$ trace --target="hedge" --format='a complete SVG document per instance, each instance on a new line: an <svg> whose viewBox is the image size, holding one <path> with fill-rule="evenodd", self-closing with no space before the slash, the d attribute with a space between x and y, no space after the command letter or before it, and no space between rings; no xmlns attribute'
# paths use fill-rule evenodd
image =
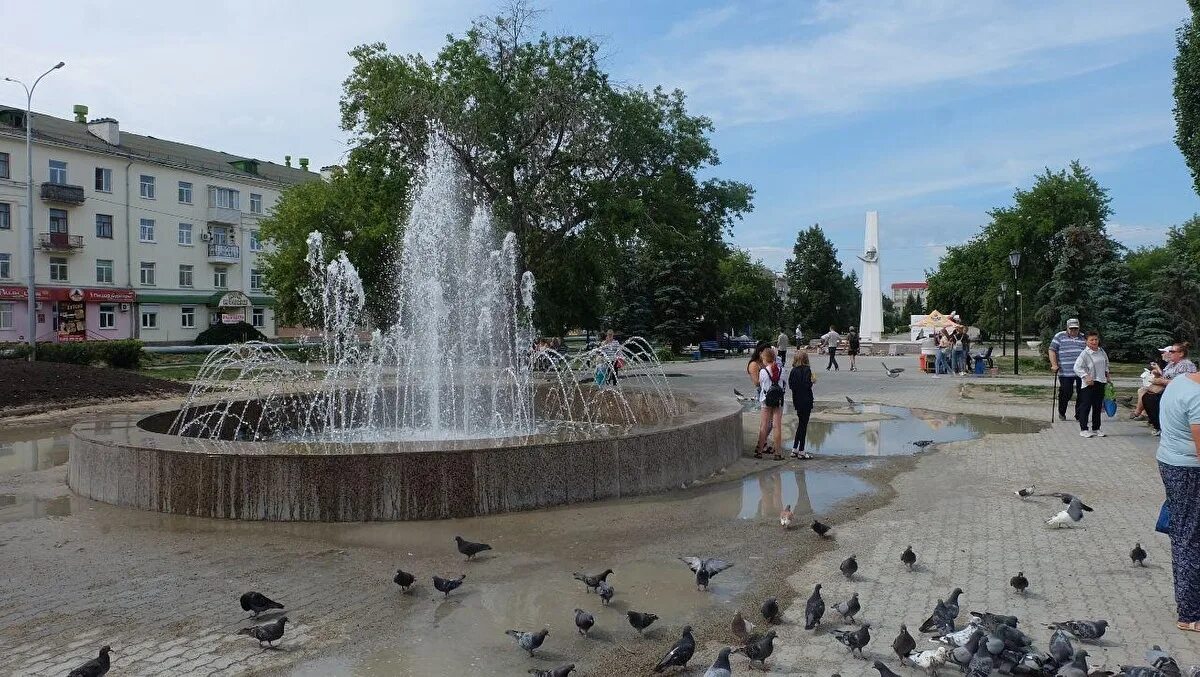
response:
<svg viewBox="0 0 1200 677"><path fill-rule="evenodd" d="M39 361L75 364L87 366L99 363L104 363L113 367L131 369L138 368L141 364L143 343L129 338L128 340L116 340L55 343L47 342L37 344L37 357ZM29 355L29 345L22 343L8 345L0 347L0 353L6 357L23 359Z"/></svg>
<svg viewBox="0 0 1200 677"><path fill-rule="evenodd" d="M220 324L214 325L199 334L193 342L197 345L224 345L234 343L242 343L253 340L260 341L268 340L261 332L246 322L240 322L235 324Z"/></svg>

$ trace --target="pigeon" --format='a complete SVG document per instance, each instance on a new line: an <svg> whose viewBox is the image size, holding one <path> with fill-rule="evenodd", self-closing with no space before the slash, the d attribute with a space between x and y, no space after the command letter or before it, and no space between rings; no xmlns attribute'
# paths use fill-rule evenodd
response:
<svg viewBox="0 0 1200 677"><path fill-rule="evenodd" d="M951 591L950 596L946 599L945 606L949 613L950 620L952 621L956 620L960 612L960 607L959 600L960 596L963 592L961 588L956 587Z"/></svg>
<svg viewBox="0 0 1200 677"><path fill-rule="evenodd" d="M735 652L744 654L749 658L751 666L757 661L764 670L766 670L765 661L774 651L773 642L777 635L776 631L772 630L763 635L754 638L744 646L735 650Z"/></svg>
<svg viewBox="0 0 1200 677"><path fill-rule="evenodd" d="M970 623L961 630L935 637L930 640L944 644L951 647L958 647L965 646L972 638L975 632L979 629L977 624Z"/></svg>
<svg viewBox="0 0 1200 677"><path fill-rule="evenodd" d="M811 529L817 534L822 537L825 537L832 527L817 520L814 520L811 525Z"/></svg>
<svg viewBox="0 0 1200 677"><path fill-rule="evenodd" d="M241 608L245 611L250 611L254 617L270 609L284 609L284 605L274 601L268 598L264 595L255 591L250 591L243 594L240 599Z"/></svg>
<svg viewBox="0 0 1200 677"><path fill-rule="evenodd" d="M1082 641L1089 641L1098 639L1104 635L1108 625L1108 621L1104 620L1089 621L1075 620L1070 620L1049 624L1047 627L1054 629L1061 629L1078 639Z"/></svg>
<svg viewBox="0 0 1200 677"><path fill-rule="evenodd" d="M884 363L882 368L884 368L889 378L897 378L900 374L904 372L905 368L888 368Z"/></svg>
<svg viewBox="0 0 1200 677"><path fill-rule="evenodd" d="M1071 662L1059 668L1055 677L1088 677L1089 670L1086 659L1089 655L1086 650L1078 650L1073 656Z"/></svg>
<svg viewBox="0 0 1200 677"><path fill-rule="evenodd" d="M1082 503L1078 499L1073 497L1066 509L1061 511L1047 520L1046 524L1053 527L1070 527L1083 519Z"/></svg>
<svg viewBox="0 0 1200 677"><path fill-rule="evenodd" d="M601 582L606 582L607 576L615 572L611 569L607 569L599 574L589 574L577 572L573 574L574 579L583 582L587 592L595 591L599 586Z"/></svg>
<svg viewBox="0 0 1200 677"><path fill-rule="evenodd" d="M1138 541L1130 553L1130 558L1134 565L1145 566L1144 561L1147 556L1147 554Z"/></svg>
<svg viewBox="0 0 1200 677"><path fill-rule="evenodd" d="M880 677L901 677L893 671L881 661L876 660L873 662L873 666L879 673Z"/></svg>
<svg viewBox="0 0 1200 677"><path fill-rule="evenodd" d="M1167 674L1156 668L1151 667L1119 665L1119 675L1125 677L1168 677Z"/></svg>
<svg viewBox="0 0 1200 677"><path fill-rule="evenodd" d="M753 624L745 620L740 611L735 612L731 625L731 629L735 638L744 643L748 641L754 627Z"/></svg>
<svg viewBox="0 0 1200 677"><path fill-rule="evenodd" d="M403 591L407 592L415 581L415 577L411 574L399 569L398 570L393 580L397 585L401 587Z"/></svg>
<svg viewBox="0 0 1200 677"><path fill-rule="evenodd" d="M1035 490L1035 485L1030 485L1014 492L1019 498L1024 499L1034 494Z"/></svg>
<svg viewBox="0 0 1200 677"><path fill-rule="evenodd" d="M741 393L738 389L734 388L733 391L735 398L740 401L747 401L752 399Z"/></svg>
<svg viewBox="0 0 1200 677"><path fill-rule="evenodd" d="M688 625L683 628L680 638L656 665L653 671L659 674L669 667L685 667L694 654L695 648L695 643L692 633L692 627Z"/></svg>
<svg viewBox="0 0 1200 677"><path fill-rule="evenodd" d="M1048 649L1050 655L1056 664L1062 665L1070 661L1075 652L1070 635L1065 631L1061 629L1056 629L1050 638Z"/></svg>
<svg viewBox="0 0 1200 677"><path fill-rule="evenodd" d="M241 629L236 633L239 635L246 635L251 637L258 641L260 646L266 641L269 648L273 642L283 638L285 624L289 620L285 615L274 621L260 625Z"/></svg>
<svg viewBox="0 0 1200 677"><path fill-rule="evenodd" d="M944 601L939 599L930 617L919 627L919 631L925 633L935 632L941 634L953 633L955 630L954 622L957 615L950 615L950 610Z"/></svg>
<svg viewBox="0 0 1200 677"><path fill-rule="evenodd" d="M98 656L90 660L75 668L69 673L68 677L100 677L106 674L110 668L110 659L109 654L111 651L111 646L105 645L100 648Z"/></svg>
<svg viewBox="0 0 1200 677"><path fill-rule="evenodd" d="M968 640L962 645L951 650L951 659L955 664L960 666L965 669L970 663L979 649L985 633L980 628L974 628L971 633Z"/></svg>
<svg viewBox="0 0 1200 677"><path fill-rule="evenodd" d="M1019 619L1015 616L997 614L986 612L970 612L970 614L976 618L972 620L973 624L977 622L985 627L995 628L1001 625L1005 625L1014 628L1018 627Z"/></svg>
<svg viewBox="0 0 1200 677"><path fill-rule="evenodd" d="M910 544L902 553L899 560L912 572L914 564L917 560L917 557Z"/></svg>
<svg viewBox="0 0 1200 677"><path fill-rule="evenodd" d="M695 573L695 577L697 589L707 590L710 579L719 573L733 566L733 563L714 558L680 557L679 559L688 564L689 568Z"/></svg>
<svg viewBox="0 0 1200 677"><path fill-rule="evenodd" d="M903 664L916 648L916 641L908 631L905 624L901 624L900 629L898 634L892 643L892 648Z"/></svg>
<svg viewBox="0 0 1200 677"><path fill-rule="evenodd" d="M432 578L435 589L439 592L443 593L445 599L454 590L461 586L465 578L465 574L461 574L459 578L455 579L445 579L435 575Z"/></svg>
<svg viewBox="0 0 1200 677"><path fill-rule="evenodd" d="M455 537L458 551L466 556L468 560L472 560L476 554L493 549L490 545L482 543L476 543L464 540L460 535Z"/></svg>
<svg viewBox="0 0 1200 677"><path fill-rule="evenodd" d="M505 634L513 638L518 646L522 649L528 652L531 657L534 653L543 643L549 632L548 628L544 628L536 632L530 632L511 629L506 631Z"/></svg>
<svg viewBox="0 0 1200 677"><path fill-rule="evenodd" d="M822 617L825 611L826 606L820 592L821 588L821 584L816 584L810 598L806 601L805 616L805 630L811 630L817 627L820 623Z"/></svg>
<svg viewBox="0 0 1200 677"><path fill-rule="evenodd" d="M723 647L720 651L717 657L710 668L704 673L704 677L731 677L731 666L729 661L729 657L731 653L731 647Z"/></svg>
<svg viewBox="0 0 1200 677"><path fill-rule="evenodd" d="M535 668L528 669L528 674L538 677L567 677L575 668L575 664L569 664L548 670L542 670Z"/></svg>
<svg viewBox="0 0 1200 677"><path fill-rule="evenodd" d="M603 605L607 606L614 595L614 590L612 586L605 581L600 581L597 587L597 591L601 599Z"/></svg>
<svg viewBox="0 0 1200 677"><path fill-rule="evenodd" d="M852 655L856 650L861 658L862 650L869 642L871 638L869 633L870 623L863 623L859 629L852 631L833 631L832 633L838 641L848 647Z"/></svg>
<svg viewBox="0 0 1200 677"><path fill-rule="evenodd" d="M780 618L780 611L776 597L768 597L762 604L760 608L760 612L764 619L769 623L777 623Z"/></svg>
<svg viewBox="0 0 1200 677"><path fill-rule="evenodd" d="M1057 492L1050 495L1059 498L1063 504L1069 504L1074 501L1078 500L1080 509L1086 512L1093 512L1093 508L1084 503L1076 496L1072 494L1063 492Z"/></svg>
<svg viewBox="0 0 1200 677"><path fill-rule="evenodd" d="M593 615L581 609L577 608L574 610L575 614L575 624L580 634L586 636L595 622Z"/></svg>
<svg viewBox="0 0 1200 677"><path fill-rule="evenodd" d="M940 646L933 649L923 651L910 655L907 659L915 666L923 669L930 675L936 675L939 668L947 663L950 659L950 648L945 646Z"/></svg>
<svg viewBox="0 0 1200 677"><path fill-rule="evenodd" d="M1006 624L990 624L984 626L991 631L993 637L1002 642L1002 648L1006 647L1016 651L1022 651L1033 644L1033 639L1016 628ZM993 653L999 653L999 651L993 651Z"/></svg>
<svg viewBox="0 0 1200 677"><path fill-rule="evenodd" d="M640 634L659 618L657 615L647 612L639 612L630 610L627 613L629 624Z"/></svg>
<svg viewBox="0 0 1200 677"><path fill-rule="evenodd" d="M912 444L920 449L924 449L935 444L935 440L923 439L912 442Z"/></svg>
<svg viewBox="0 0 1200 677"><path fill-rule="evenodd" d="M1177 661L1167 653L1161 649L1160 645L1153 645L1151 650L1147 651L1145 655L1146 660L1150 661L1153 667L1161 672L1168 677L1183 677ZM1193 665L1188 670L1189 677L1195 677L1200 671L1197 666Z"/></svg>
<svg viewBox="0 0 1200 677"><path fill-rule="evenodd" d="M1013 576L1010 580L1010 586L1020 594L1024 594L1029 586L1029 580L1024 576L1023 571L1019 571L1017 575Z"/></svg>
<svg viewBox="0 0 1200 677"><path fill-rule="evenodd" d="M790 529L794 516L791 509L791 505L787 505L784 510L782 510L779 517L781 526L786 530Z"/></svg>
<svg viewBox="0 0 1200 677"><path fill-rule="evenodd" d="M990 677L991 673L994 669L995 663L986 646L980 645L971 659L967 666L966 673L968 677Z"/></svg>
<svg viewBox="0 0 1200 677"><path fill-rule="evenodd" d="M853 407L857 405L857 402L856 402L851 398L849 396L845 396L845 398L849 405Z"/></svg>
<svg viewBox="0 0 1200 677"><path fill-rule="evenodd" d="M859 601L858 594L856 591L849 600L834 605L834 609L843 617L844 622L854 622L854 615L858 613L861 608Z"/></svg>
<svg viewBox="0 0 1200 677"><path fill-rule="evenodd" d="M858 569L858 564L855 555L852 555L840 563L839 568L841 572L847 580L851 580Z"/></svg>

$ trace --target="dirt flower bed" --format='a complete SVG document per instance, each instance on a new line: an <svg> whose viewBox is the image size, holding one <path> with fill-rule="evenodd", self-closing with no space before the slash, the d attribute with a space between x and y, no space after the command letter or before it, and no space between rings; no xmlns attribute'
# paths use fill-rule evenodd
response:
<svg viewBox="0 0 1200 677"><path fill-rule="evenodd" d="M177 396L188 391L188 385L149 377L127 370L83 366L61 363L37 362L32 363L22 360L0 360L0 416L28 413L31 408L54 406L159 395Z"/></svg>

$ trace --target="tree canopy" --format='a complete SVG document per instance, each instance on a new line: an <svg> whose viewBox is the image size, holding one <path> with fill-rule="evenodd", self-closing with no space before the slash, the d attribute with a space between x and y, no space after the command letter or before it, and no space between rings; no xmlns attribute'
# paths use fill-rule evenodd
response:
<svg viewBox="0 0 1200 677"><path fill-rule="evenodd" d="M837 257L837 251L818 223L800 231L794 244L792 258L785 263L785 275L791 292L789 327L798 323L806 334L823 334L831 324L843 331L856 322L860 307L861 296L856 272L845 274Z"/></svg>
<svg viewBox="0 0 1200 677"><path fill-rule="evenodd" d="M1191 14L1176 31L1177 54L1174 60L1174 91L1175 107L1173 111L1176 124L1175 140L1192 175L1194 190L1200 194L1200 0L1187 0Z"/></svg>

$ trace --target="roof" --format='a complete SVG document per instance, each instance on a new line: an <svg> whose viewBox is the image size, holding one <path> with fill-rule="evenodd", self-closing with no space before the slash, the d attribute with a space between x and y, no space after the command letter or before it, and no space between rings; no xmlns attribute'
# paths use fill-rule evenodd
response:
<svg viewBox="0 0 1200 677"><path fill-rule="evenodd" d="M928 283L924 282L898 282L891 285L891 289L924 289L928 288Z"/></svg>
<svg viewBox="0 0 1200 677"><path fill-rule="evenodd" d="M190 145L132 133L121 130L119 146L110 145L89 132L86 124L33 112L33 135L36 140L62 144L104 154L116 154L123 157L188 169L199 172L223 176L231 180L259 179L286 185L291 185L321 179L318 173ZM0 124L0 136L14 136L23 140L24 128ZM257 174L240 170L229 163L241 160L256 160ZM24 110L0 104L0 114L11 111L24 115ZM99 118L95 122L112 118Z"/></svg>

